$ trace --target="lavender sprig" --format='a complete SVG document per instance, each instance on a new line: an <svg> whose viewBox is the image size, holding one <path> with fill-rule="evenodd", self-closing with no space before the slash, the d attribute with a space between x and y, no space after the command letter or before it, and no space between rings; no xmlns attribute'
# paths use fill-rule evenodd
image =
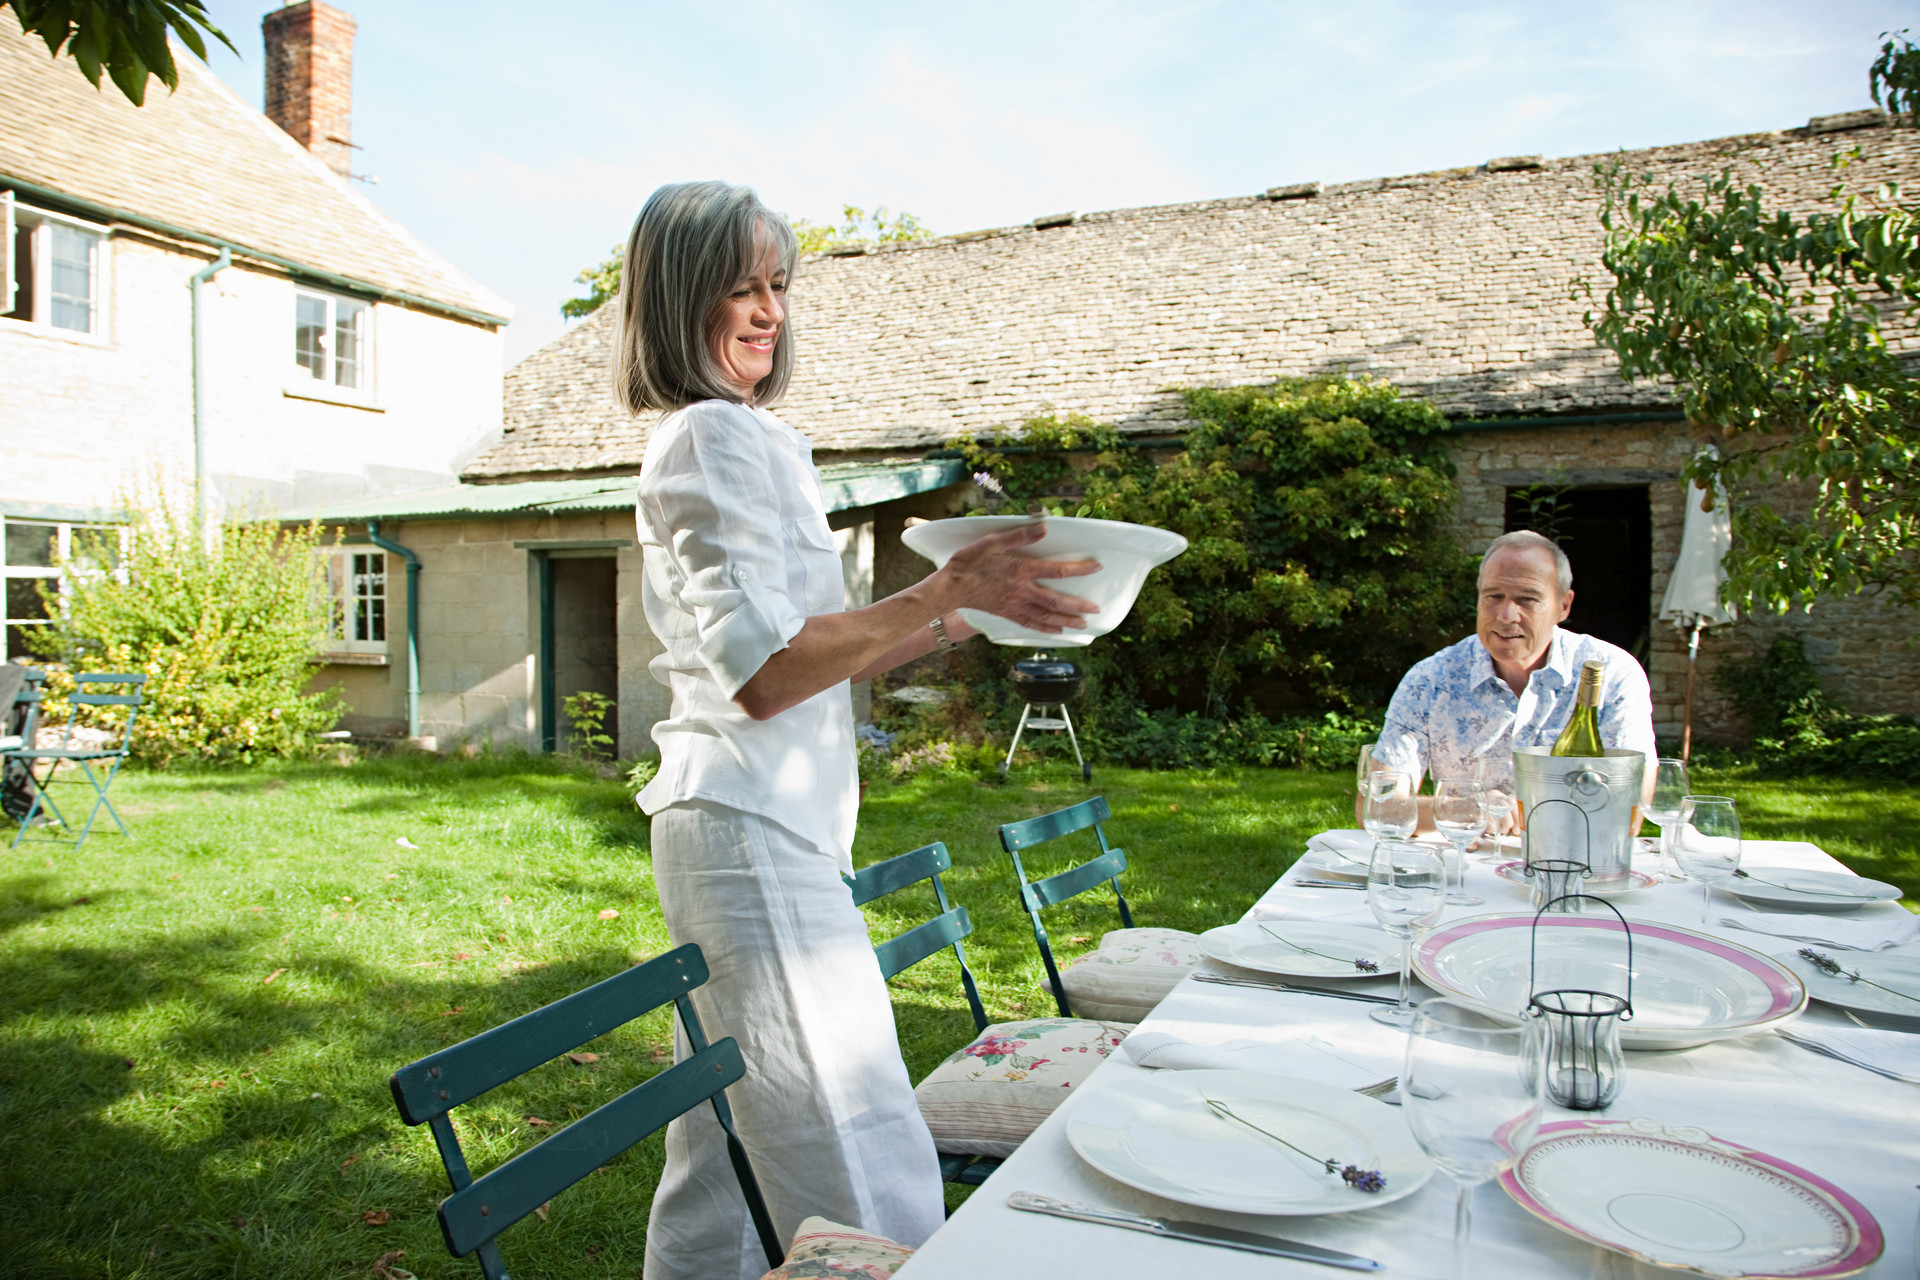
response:
<svg viewBox="0 0 1920 1280"><path fill-rule="evenodd" d="M1258 926L1273 939L1297 951L1335 961L1350 961L1358 971L1368 973L1378 973L1380 966L1376 961L1364 957L1352 958L1329 955L1290 941L1262 924Z"/></svg>
<svg viewBox="0 0 1920 1280"><path fill-rule="evenodd" d="M1352 1164L1346 1164L1343 1169L1337 1159L1318 1157L1240 1117L1225 1104L1210 1098L1203 1098L1209 1109L1216 1117L1243 1126L1321 1166L1327 1174L1338 1173L1345 1183L1359 1191L1375 1193L1384 1189L1387 1181L1378 1170L1363 1170Z"/></svg>
<svg viewBox="0 0 1920 1280"><path fill-rule="evenodd" d="M1845 969L1832 957L1809 948L1801 948L1797 954L1811 963L1822 972L1835 977L1843 977L1849 982L1873 987L1899 997L1920 1003L1920 998L1882 985L1862 977L1858 972Z"/></svg>
<svg viewBox="0 0 1920 1280"><path fill-rule="evenodd" d="M975 484L985 491L996 496L1004 496L1004 489L1000 482L987 471L981 471L973 474L972 478Z"/></svg>

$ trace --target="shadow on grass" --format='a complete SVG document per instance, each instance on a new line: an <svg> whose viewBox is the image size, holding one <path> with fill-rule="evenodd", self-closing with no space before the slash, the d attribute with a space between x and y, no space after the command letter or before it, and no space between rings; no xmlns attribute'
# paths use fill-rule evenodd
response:
<svg viewBox="0 0 1920 1280"><path fill-rule="evenodd" d="M428 1134L402 1126L387 1094L386 1076L395 1067L611 976L631 962L625 949L602 948L530 969L397 976L338 951L317 951L293 962L300 990L260 982L255 937L236 931L205 931L122 947L60 946L19 954L0 965L0 1006L10 1030L0 1040L0 1239L7 1276L364 1275L387 1248L404 1248L416 1267L438 1273L449 1266L432 1211L448 1189ZM455 1116L478 1172L553 1132L522 1119L534 1114L560 1125L663 1069L653 1056L669 1039L665 1013L655 1013L594 1042L601 1060L588 1066L549 1064L465 1107ZM578 1200L621 1220L618 1198L647 1195L659 1164L658 1137ZM572 1272L544 1256L531 1231L519 1255L533 1274ZM566 1250L593 1246L593 1215L577 1211Z"/></svg>

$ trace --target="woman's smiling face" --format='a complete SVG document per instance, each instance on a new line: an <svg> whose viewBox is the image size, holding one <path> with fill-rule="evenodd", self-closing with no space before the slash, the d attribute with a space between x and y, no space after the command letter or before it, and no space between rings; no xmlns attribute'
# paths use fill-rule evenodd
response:
<svg viewBox="0 0 1920 1280"><path fill-rule="evenodd" d="M773 371L775 344L786 315L786 277L774 239L760 231L755 238L755 262L748 272L716 306L709 323L709 351L723 379L738 392L743 402L752 403L756 386Z"/></svg>

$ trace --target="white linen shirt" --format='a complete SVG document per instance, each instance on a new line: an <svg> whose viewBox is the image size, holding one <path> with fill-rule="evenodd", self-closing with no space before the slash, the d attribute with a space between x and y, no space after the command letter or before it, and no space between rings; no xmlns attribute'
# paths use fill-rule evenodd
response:
<svg viewBox="0 0 1920 1280"><path fill-rule="evenodd" d="M651 674L672 693L670 711L652 730L661 754L660 771L638 798L647 814L685 800L703 800L767 817L851 869L850 853L858 802L850 685L846 680L765 721L755 721L732 700L771 655L783 649L811 616L844 610L843 572L807 438L767 411L713 399L668 414L652 432L638 485L637 523L645 570L642 593L645 617L664 650L649 663Z"/></svg>
<svg viewBox="0 0 1920 1280"><path fill-rule="evenodd" d="M1600 733L1604 746L1645 752L1650 766L1657 757L1648 676L1626 650L1596 638L1555 627L1546 664L1531 673L1524 692L1518 697L1494 671L1491 656L1477 635L1471 635L1412 666L1391 698L1375 756L1383 763L1418 775L1424 769L1434 778L1472 776L1476 757L1492 756L1509 762L1512 751L1518 747L1551 746L1571 717L1576 701L1579 672L1584 662L1597 659L1606 663L1600 706Z"/></svg>

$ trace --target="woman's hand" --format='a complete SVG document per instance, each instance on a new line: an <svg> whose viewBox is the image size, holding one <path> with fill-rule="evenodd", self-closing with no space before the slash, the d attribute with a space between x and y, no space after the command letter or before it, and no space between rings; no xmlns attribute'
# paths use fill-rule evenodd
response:
<svg viewBox="0 0 1920 1280"><path fill-rule="evenodd" d="M1102 567L1096 560L1049 561L1022 554L1021 549L1042 540L1046 531L1044 521L1037 520L1030 524L979 539L954 553L930 583L940 592L944 612L965 607L993 614L1027 628L1053 634L1086 627L1085 616L1100 611L1091 601L1052 590L1037 580L1091 575Z"/></svg>

